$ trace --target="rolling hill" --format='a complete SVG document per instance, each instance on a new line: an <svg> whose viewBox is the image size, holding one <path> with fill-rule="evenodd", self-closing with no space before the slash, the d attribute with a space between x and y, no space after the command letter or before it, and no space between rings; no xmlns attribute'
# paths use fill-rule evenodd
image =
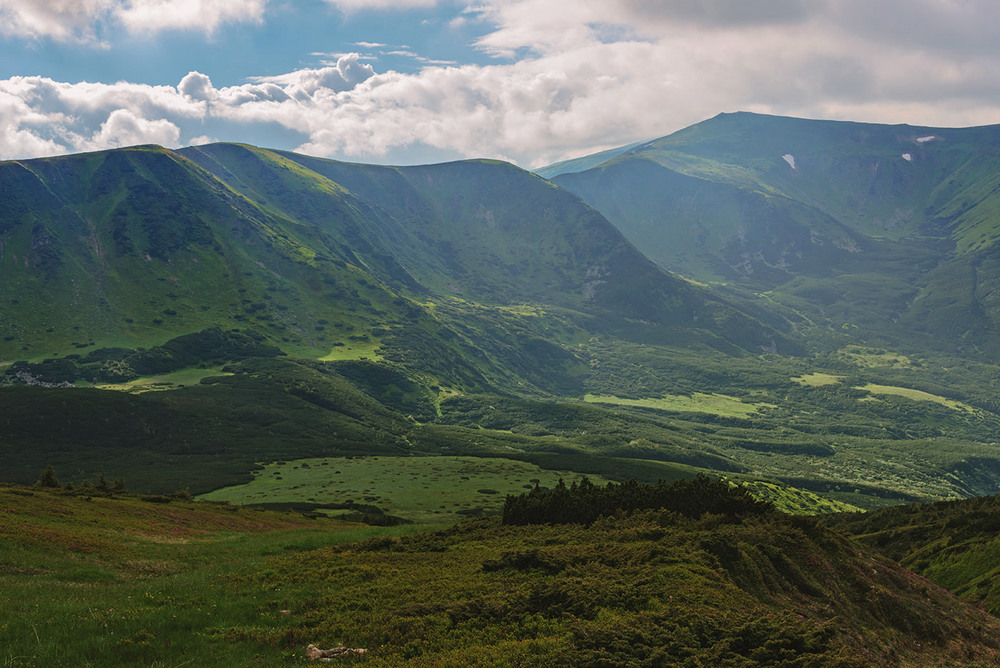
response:
<svg viewBox="0 0 1000 668"><path fill-rule="evenodd" d="M7 206L0 233L0 278L6 288L0 309L0 363L9 391L0 392L5 411L2 433L10 480L28 481L53 458L83 474L112 466L158 491L185 478L164 471L188 471L188 485L202 491L231 482L264 462L285 457L406 451L433 452L454 440L467 450L506 448L503 437L477 445L460 427L430 438L411 438L412 421L441 417L441 401L468 392L543 397L584 395L589 362L579 346L595 335L698 341L722 357L763 348L800 348L775 327L743 312L712 292L662 271L637 251L595 210L536 176L505 163L477 161L408 168L353 165L238 145L212 145L175 152L155 146L0 164L3 199ZM124 397L72 384L135 391L170 388L173 392ZM210 472L196 465L204 456L215 463Z"/></svg>

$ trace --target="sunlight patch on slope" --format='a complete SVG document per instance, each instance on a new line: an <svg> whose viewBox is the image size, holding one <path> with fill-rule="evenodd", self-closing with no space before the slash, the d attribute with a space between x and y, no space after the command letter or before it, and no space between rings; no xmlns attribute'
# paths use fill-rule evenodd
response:
<svg viewBox="0 0 1000 668"><path fill-rule="evenodd" d="M873 394L882 395L899 396L913 400L920 401L927 401L939 404L951 409L968 413L974 413L975 409L967 404L929 393L923 391L900 387L880 385L870 383L866 385L853 388L867 391Z"/></svg>
<svg viewBox="0 0 1000 668"><path fill-rule="evenodd" d="M349 341L333 347L329 353L319 358L320 361L345 361L362 360L381 361L383 358L379 351L381 347L381 342L373 339L366 341Z"/></svg>
<svg viewBox="0 0 1000 668"><path fill-rule="evenodd" d="M773 408L773 404L759 403L745 403L737 398L726 395L695 392L691 396L679 395L666 395L656 398L630 399L609 395L586 394L583 400L587 402L640 407L679 412L700 412L726 416L743 416L755 414L762 408Z"/></svg>
<svg viewBox="0 0 1000 668"><path fill-rule="evenodd" d="M108 383L96 385L96 389L124 391L137 394L145 392L171 390L199 384L203 378L226 376L230 376L234 374L221 371L221 366L207 368L187 368L168 373L140 377L125 383Z"/></svg>
<svg viewBox="0 0 1000 668"><path fill-rule="evenodd" d="M805 386L815 387L831 385L840 383L846 376L841 376L817 372L818 373L807 374L791 378L791 380Z"/></svg>
<svg viewBox="0 0 1000 668"><path fill-rule="evenodd" d="M566 470L561 471L542 469L534 464L501 458L480 458L467 456L390 457L373 456L346 458L313 458L270 463L255 473L253 482L212 491L197 498L243 504L261 504L299 503L324 505L351 504L372 505L391 515L418 522L451 523L470 516L497 514L501 511L506 495L526 492L537 483L551 488L562 478L569 484L586 476ZM594 484L604 485L610 481L598 475L587 475ZM332 515L346 513L345 509L321 509Z"/></svg>

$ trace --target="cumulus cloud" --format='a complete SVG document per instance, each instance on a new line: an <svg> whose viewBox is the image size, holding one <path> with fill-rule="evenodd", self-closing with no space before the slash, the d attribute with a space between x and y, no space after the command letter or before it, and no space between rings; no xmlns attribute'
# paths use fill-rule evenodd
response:
<svg viewBox="0 0 1000 668"><path fill-rule="evenodd" d="M35 110L14 91L0 90L0 146L0 156L5 157L30 158L65 152L65 148L54 140L42 137L37 128L58 125L63 119L56 115L46 115Z"/></svg>
<svg viewBox="0 0 1000 668"><path fill-rule="evenodd" d="M0 125L3 137L0 141L0 159L16 159L146 143L176 146L180 144L179 123L196 123L205 117L205 104L187 98L172 86L153 86L123 82L108 84L56 82L48 77L14 77L0 81Z"/></svg>
<svg viewBox="0 0 1000 668"><path fill-rule="evenodd" d="M178 91L185 97L192 100L208 101L214 94L215 90L208 76L196 71L192 71L182 78L178 86Z"/></svg>
<svg viewBox="0 0 1000 668"><path fill-rule="evenodd" d="M134 84L70 84L37 77L0 80L0 119L5 124L0 146L3 157L24 157L48 150L151 141L168 145L205 140L206 133L223 140L245 140L244 134L260 128L282 127L284 147L324 156L357 160L391 161L405 152L432 148L435 155L503 157L528 167L661 135L725 111L745 110L810 117L932 125L973 125L999 122L1000 72L995 66L1000 29L1000 6L981 0L886 0L876 3L847 0L698 1L580 0L571 13L550 0L485 0L461 14L489 28L477 44L498 58L490 65L428 66L416 73L378 72L358 54L341 55L324 67L305 68L276 76L254 77L242 85L216 87L207 73L190 72L175 87ZM355 6L346 0L337 5L347 10Z"/></svg>
<svg viewBox="0 0 1000 668"><path fill-rule="evenodd" d="M76 140L74 148L83 151L99 150L145 144L157 144L169 147L178 147L180 137L180 129L171 122L165 119L148 120L127 109L115 109L90 138Z"/></svg>
<svg viewBox="0 0 1000 668"><path fill-rule="evenodd" d="M337 93L351 89L375 75L374 68L370 64L360 63L360 54L352 53L343 56L333 65L318 69L304 69L283 75L268 77L256 77L252 80L266 84L273 84L281 87L287 95L301 99L309 98L322 90L330 91Z"/></svg>

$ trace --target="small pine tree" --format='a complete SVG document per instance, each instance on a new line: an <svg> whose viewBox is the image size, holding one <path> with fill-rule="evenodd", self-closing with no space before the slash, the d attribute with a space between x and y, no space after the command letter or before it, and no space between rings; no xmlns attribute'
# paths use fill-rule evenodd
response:
<svg viewBox="0 0 1000 668"><path fill-rule="evenodd" d="M55 474L53 465L49 464L42 472L36 483L36 486L53 488L57 488L61 487L61 483L58 480Z"/></svg>

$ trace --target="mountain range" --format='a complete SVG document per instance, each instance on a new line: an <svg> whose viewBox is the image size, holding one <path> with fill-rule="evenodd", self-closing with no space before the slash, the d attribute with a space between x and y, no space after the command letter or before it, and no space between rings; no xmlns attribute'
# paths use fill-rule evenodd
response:
<svg viewBox="0 0 1000 668"><path fill-rule="evenodd" d="M741 113L723 115L669 136L532 172L486 159L407 168L352 164L236 144L213 144L176 150L152 146L0 164L0 283L0 365L9 388L0 388L0 444L10 463L5 479L29 483L45 465L60 462L80 479L113 469L148 492L190 487L199 493L249 479L264 462L301 456L455 454L513 458L555 468L656 481L714 471L756 485L760 495L814 511L1000 492L996 348L996 169L997 128L943 129L800 120Z"/></svg>

